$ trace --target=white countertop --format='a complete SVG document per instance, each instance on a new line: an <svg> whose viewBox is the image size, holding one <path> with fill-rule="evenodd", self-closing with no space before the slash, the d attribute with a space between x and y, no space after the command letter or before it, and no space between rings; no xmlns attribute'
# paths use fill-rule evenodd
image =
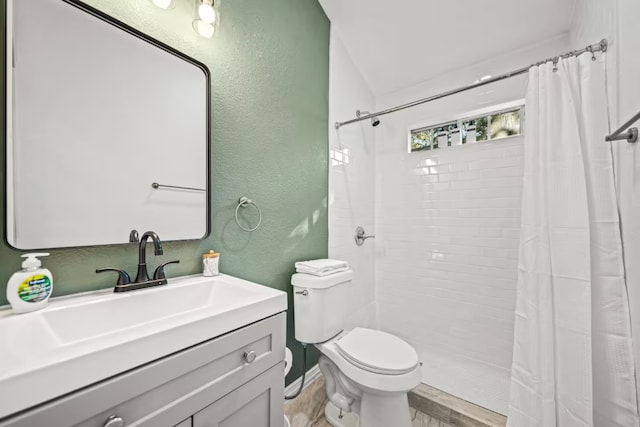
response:
<svg viewBox="0 0 640 427"><path fill-rule="evenodd" d="M39 311L23 314L14 314L6 307L0 310L0 419L112 376L283 311L287 309L287 297L285 292L226 275L214 277L192 276L170 279L168 285L114 294L112 290L98 291L51 299L47 307Z"/></svg>

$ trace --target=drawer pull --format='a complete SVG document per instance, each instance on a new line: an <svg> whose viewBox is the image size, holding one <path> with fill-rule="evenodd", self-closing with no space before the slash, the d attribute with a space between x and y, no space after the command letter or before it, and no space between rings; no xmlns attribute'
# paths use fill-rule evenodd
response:
<svg viewBox="0 0 640 427"><path fill-rule="evenodd" d="M256 358L256 354L255 351L247 351L249 352L244 352L243 357L246 363L250 363L254 362Z"/></svg>
<svg viewBox="0 0 640 427"><path fill-rule="evenodd" d="M104 427L125 427L125 422L123 418L119 416L113 415L111 415L106 421L104 425Z"/></svg>

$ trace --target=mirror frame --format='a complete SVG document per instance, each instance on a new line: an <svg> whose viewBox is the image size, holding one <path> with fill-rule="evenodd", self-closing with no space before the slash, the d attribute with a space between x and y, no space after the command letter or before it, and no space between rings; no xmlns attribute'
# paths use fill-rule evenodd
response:
<svg viewBox="0 0 640 427"><path fill-rule="evenodd" d="M201 241L209 237L211 233L211 122L211 74L209 68L203 63L119 20L79 0L60 0L96 18L148 43L197 67L204 73L206 82L206 142L206 180L205 184L206 194L205 234L200 238L194 239L162 240L166 242ZM132 245L132 242L118 243L93 244L80 246L71 246L51 247L32 249L23 249L13 246L8 240L8 215L9 211L7 190L8 166L8 131L7 112L9 108L9 99L7 95L8 76L7 69L8 37L9 25L8 6L8 1L25 1L23 0L4 0L4 31L5 41L1 49L2 53L2 80L4 97L2 118L4 145L2 152L3 169L4 169L2 185L4 209L3 240L8 247L21 251L48 250L61 249L59 250L92 247L114 247Z"/></svg>

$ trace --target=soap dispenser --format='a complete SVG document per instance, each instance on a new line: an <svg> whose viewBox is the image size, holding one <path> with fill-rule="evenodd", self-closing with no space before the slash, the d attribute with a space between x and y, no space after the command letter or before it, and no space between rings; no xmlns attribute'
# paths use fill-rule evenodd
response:
<svg viewBox="0 0 640 427"><path fill-rule="evenodd" d="M51 272L47 269L42 267L42 262L36 257L43 256L48 256L50 253L29 253L21 256L26 259L22 262L22 270L14 273L10 278L7 285L7 299L11 305L14 313L24 313L34 311L43 308L47 303L53 289L53 278Z"/></svg>

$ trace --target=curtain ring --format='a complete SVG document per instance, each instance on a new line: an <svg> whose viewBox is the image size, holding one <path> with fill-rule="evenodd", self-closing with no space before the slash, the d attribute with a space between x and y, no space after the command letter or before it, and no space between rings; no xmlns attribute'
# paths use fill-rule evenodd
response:
<svg viewBox="0 0 640 427"><path fill-rule="evenodd" d="M261 224L262 219L262 215L260 209L257 204L248 198L244 196L239 199L239 202L235 210L235 220L237 225L244 231L248 232L252 232L258 229ZM256 226L252 228L248 228L241 225L238 218L238 214L240 207L244 208L252 204L257 210L259 216L259 220Z"/></svg>
<svg viewBox="0 0 640 427"><path fill-rule="evenodd" d="M597 57L596 59L595 53L592 46L590 45L586 47L586 50L591 53L592 57L592 61L596 61Z"/></svg>
<svg viewBox="0 0 640 427"><path fill-rule="evenodd" d="M553 72L557 72L558 71L558 67L559 57L558 58L557 56L553 58Z"/></svg>

